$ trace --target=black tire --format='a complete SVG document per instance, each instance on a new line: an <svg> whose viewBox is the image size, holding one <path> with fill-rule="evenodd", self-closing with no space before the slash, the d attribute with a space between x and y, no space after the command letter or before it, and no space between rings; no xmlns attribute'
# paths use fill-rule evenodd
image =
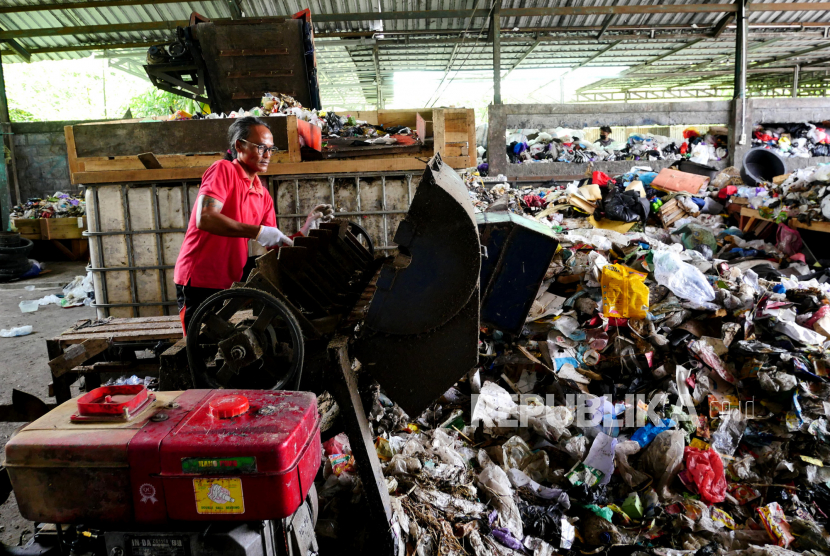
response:
<svg viewBox="0 0 830 556"><path fill-rule="evenodd" d="M31 268L31 264L26 257L21 257L17 260L13 261L9 261L3 264L0 264L0 273L11 274L18 272L24 272L30 268Z"/></svg>
<svg viewBox="0 0 830 556"><path fill-rule="evenodd" d="M16 265L28 260L27 256L22 254L18 255L0 254L0 269Z"/></svg>
<svg viewBox="0 0 830 556"><path fill-rule="evenodd" d="M304 358L304 340L299 322L283 303L266 292L251 288L235 288L215 293L202 303L193 316L187 330L186 345L188 361L195 388L224 388L296 390L300 382ZM261 358L247 365L242 369L247 375L243 377L241 372L224 383L220 381L221 370L210 370L206 361L217 356L218 350L213 348L223 339L230 337L230 330L239 331L245 323L239 323L228 329L228 320L239 311L250 306L263 312L267 305L273 313L269 321L263 321L263 328L272 330L274 340L268 349L283 345L283 341L277 339L272 327L275 318L279 318L283 326L280 332L290 346L291 357L279 376L273 376L274 367L263 367ZM216 331L209 325L203 330L202 325L211 318L211 324L220 321L222 331ZM260 317L256 316L249 328L255 330ZM252 370L267 371L252 377ZM254 333L261 337L265 332L261 329ZM254 365L259 365L259 369L253 369Z"/></svg>
<svg viewBox="0 0 830 556"><path fill-rule="evenodd" d="M13 270L0 269L0 282L7 282L15 279L23 275L30 270L32 265L27 260L25 267Z"/></svg>
<svg viewBox="0 0 830 556"><path fill-rule="evenodd" d="M13 246L6 246L0 245L0 254L11 255L28 255L34 246L33 241L26 238L20 238L20 242L19 245Z"/></svg>
<svg viewBox="0 0 830 556"><path fill-rule="evenodd" d="M4 247L8 246L13 247L19 245L21 238L19 233L13 232L0 232L0 247Z"/></svg>

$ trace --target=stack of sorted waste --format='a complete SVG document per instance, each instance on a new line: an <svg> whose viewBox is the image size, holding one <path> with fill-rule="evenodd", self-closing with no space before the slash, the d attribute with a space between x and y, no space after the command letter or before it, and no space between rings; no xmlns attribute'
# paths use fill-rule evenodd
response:
<svg viewBox="0 0 830 556"><path fill-rule="evenodd" d="M755 126L752 143L754 147L761 146L771 149L782 157L798 157L805 158L825 156L830 156L830 122L819 122L813 123L804 122L800 123L780 124L766 124Z"/></svg>
<svg viewBox="0 0 830 556"><path fill-rule="evenodd" d="M635 168L614 178L597 172L581 182L513 190L503 182L489 188L473 171L466 176L471 197L479 211L508 210L550 225L560 245L519 334L481 324L479 365L422 415L409 416L379 391L369 417L395 515L401 554L545 555L606 553L672 555L787 556L797 553L820 556L830 553L830 430L830 288L824 268L814 272L801 250L800 238L780 234L766 239L742 232L724 209L719 193L737 195L738 171L732 167L710 178L669 169L657 173ZM343 541L361 515L353 509L361 491L347 437L340 435L325 443L325 465L318 487L322 511L318 534ZM661 208L671 205L680 217L661 219Z"/></svg>
<svg viewBox="0 0 830 556"><path fill-rule="evenodd" d="M677 160L688 159L701 165L724 159L728 155L727 142L727 128L720 126L711 126L704 134L695 128L684 129L682 141L655 134L630 133L625 142L612 140L606 146L600 141L587 140L586 136L593 134L593 130L576 130L561 128L544 130L522 129L508 134L506 152L511 163L544 162L584 163L598 161L615 161L620 160L639 161Z"/></svg>
<svg viewBox="0 0 830 556"><path fill-rule="evenodd" d="M81 195L77 196L60 192L56 192L55 194L47 198L29 198L25 204L14 206L10 218L24 219L81 217L85 215L85 198Z"/></svg>
<svg viewBox="0 0 830 556"><path fill-rule="evenodd" d="M403 137L412 137L414 141L418 139L416 131L404 126L393 126L388 128L358 120L352 115L340 116L331 111L305 109L296 99L286 94L265 92L261 100L260 106L247 110L243 108L226 114L191 114L182 110L177 111L169 117L168 121L177 121L193 119L211 119L234 118L249 116L260 117L275 117L293 115L322 129L323 137L348 138L368 144L383 145L396 144Z"/></svg>

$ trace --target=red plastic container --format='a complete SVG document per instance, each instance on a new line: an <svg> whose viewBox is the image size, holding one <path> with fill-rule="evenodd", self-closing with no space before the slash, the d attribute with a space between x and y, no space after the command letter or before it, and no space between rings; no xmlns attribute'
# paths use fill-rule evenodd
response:
<svg viewBox="0 0 830 556"><path fill-rule="evenodd" d="M128 420L72 422L71 417L78 414L78 399L69 401L20 431L6 446L6 463L22 516L31 520L50 523L113 523L117 522L162 523L174 520L223 520L244 521L277 519L291 515L305 498L320 464L321 451L319 421L314 394L303 392L208 390L193 390L185 392L160 392ZM115 403L124 401L109 391ZM129 392L141 399L143 393Z"/></svg>

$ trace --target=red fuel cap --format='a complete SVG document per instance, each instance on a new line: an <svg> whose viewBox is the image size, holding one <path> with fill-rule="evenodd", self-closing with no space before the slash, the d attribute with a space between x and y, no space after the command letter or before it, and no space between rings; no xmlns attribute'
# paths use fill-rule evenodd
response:
<svg viewBox="0 0 830 556"><path fill-rule="evenodd" d="M240 395L228 395L212 400L209 404L210 412L213 417L222 419L226 419L241 415L248 411L249 407L248 399L244 396Z"/></svg>

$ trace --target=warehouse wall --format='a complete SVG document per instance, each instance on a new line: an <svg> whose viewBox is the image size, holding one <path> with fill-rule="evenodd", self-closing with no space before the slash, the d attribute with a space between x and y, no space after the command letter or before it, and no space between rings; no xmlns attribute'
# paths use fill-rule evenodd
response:
<svg viewBox="0 0 830 556"><path fill-rule="evenodd" d="M76 122L33 122L29 123L16 123L12 124L16 168L22 200L34 197L43 197L51 195L58 191L66 193L78 193L81 188L70 184L66 145L63 129L64 125L70 125Z"/></svg>

